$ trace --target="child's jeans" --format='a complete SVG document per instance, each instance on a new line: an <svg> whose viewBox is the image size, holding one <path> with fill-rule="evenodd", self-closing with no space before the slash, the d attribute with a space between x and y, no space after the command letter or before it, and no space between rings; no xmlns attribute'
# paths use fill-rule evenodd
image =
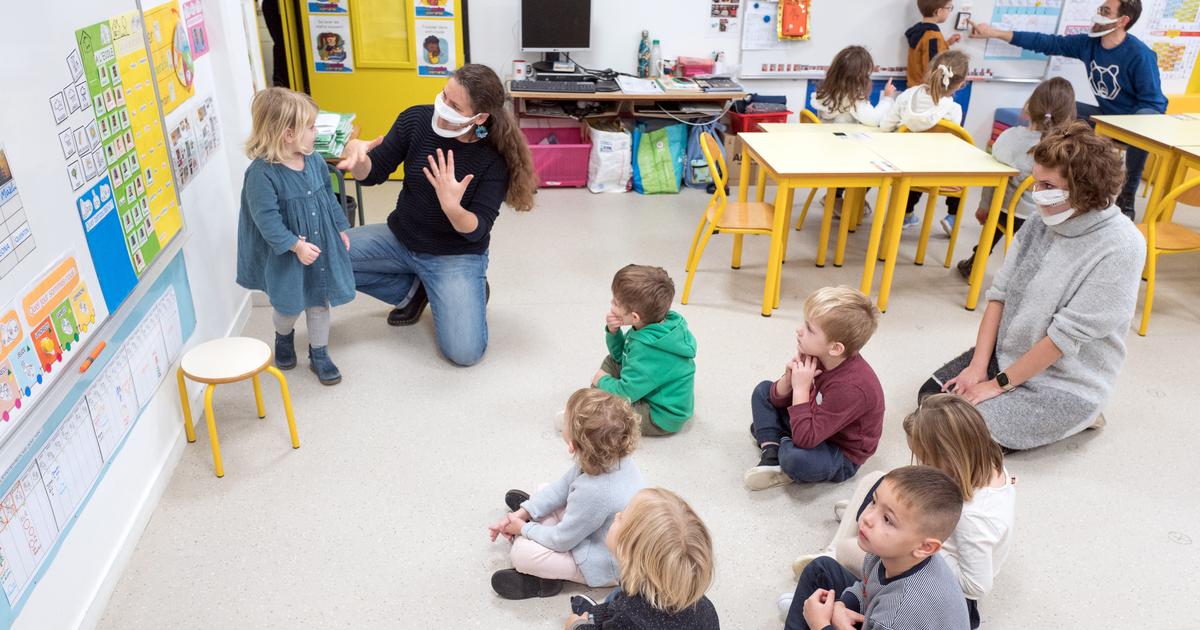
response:
<svg viewBox="0 0 1200 630"><path fill-rule="evenodd" d="M571 552L557 552L547 548L523 536L517 536L513 541L510 556L513 566L518 572L543 578L563 580L586 584L586 579L579 570ZM559 522L565 510L565 506L542 518L540 523L547 526L553 526ZM542 484L539 489L544 488L546 484Z"/></svg>
<svg viewBox="0 0 1200 630"><path fill-rule="evenodd" d="M847 459L840 449L826 441L808 449L795 446L791 438L790 418L787 409L776 409L769 399L773 381L764 381L756 387L752 396L752 432L759 445L769 442L779 443L779 458L781 469L793 480L799 482L840 482L853 476L859 467Z"/></svg>
<svg viewBox="0 0 1200 630"><path fill-rule="evenodd" d="M799 579L785 624L785 630L809 630L803 614L805 600L819 589L832 589L840 599L843 590L854 585L858 581L856 577L844 568L834 559L827 556L819 556L807 565Z"/></svg>

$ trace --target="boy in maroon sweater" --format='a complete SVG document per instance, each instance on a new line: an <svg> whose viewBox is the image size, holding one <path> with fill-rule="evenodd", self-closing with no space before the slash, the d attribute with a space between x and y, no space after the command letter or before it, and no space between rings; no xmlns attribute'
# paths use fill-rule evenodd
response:
<svg viewBox="0 0 1200 630"><path fill-rule="evenodd" d="M876 450L881 434L884 411L884 396L877 376L859 352L876 330L879 312L865 295L849 287L825 287L809 295L804 305L805 322L797 331L797 355L789 361L780 380L762 382L753 390L751 431L762 452L759 463L744 474L744 482L750 490L760 490L793 482L842 481L851 477Z"/></svg>

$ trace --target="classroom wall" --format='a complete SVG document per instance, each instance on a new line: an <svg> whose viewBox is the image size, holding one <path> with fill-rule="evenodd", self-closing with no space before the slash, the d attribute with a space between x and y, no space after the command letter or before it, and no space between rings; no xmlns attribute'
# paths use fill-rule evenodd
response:
<svg viewBox="0 0 1200 630"><path fill-rule="evenodd" d="M129 434L127 442L100 483L39 584L35 588L13 627L27 629L93 627L103 613L106 603L179 460L186 443L174 374L166 379ZM222 147L181 193L186 229L184 253L197 316L197 328L188 345L240 331L249 312L249 293L234 285L235 260L234 252L240 184L247 161L241 154L241 145L250 128L248 105L252 90L240 0L204 0L204 10L213 50L197 62L196 95L167 118L168 126L210 94L215 97L222 134ZM201 409L198 386L192 390L193 409ZM188 606L186 585L180 585L180 606ZM188 531L180 530L180 544L187 544ZM142 2L147 9L159 2Z"/></svg>
<svg viewBox="0 0 1200 630"><path fill-rule="evenodd" d="M659 0L655 2L640 0L607 0L593 3L591 50L571 54L580 65L599 69L610 67L619 71L632 72L636 71L636 52L642 29L650 30L651 38L660 38L663 57L668 60L680 55L701 56L716 50L725 50L727 58L736 61L740 54L740 36L711 37L698 2L694 0ZM509 77L513 59L537 60L541 53L521 53L519 45L520 0L488 0L471 3L469 13L470 46L472 61L492 66L503 78ZM1020 107L1032 91L1034 84L993 81L975 83L965 126L983 147L990 135L994 110L998 107ZM791 110L796 111L803 105L807 87L806 79L742 80L748 92L787 95ZM909 24L896 24L896 36L900 37ZM820 37L819 31L814 30L814 37ZM847 41L845 46L859 42Z"/></svg>

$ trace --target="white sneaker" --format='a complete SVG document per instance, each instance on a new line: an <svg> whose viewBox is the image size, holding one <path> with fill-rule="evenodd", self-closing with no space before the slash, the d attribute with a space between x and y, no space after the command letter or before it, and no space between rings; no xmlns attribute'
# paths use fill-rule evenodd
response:
<svg viewBox="0 0 1200 630"><path fill-rule="evenodd" d="M840 500L835 503L833 508L835 517L835 519L839 524L842 520L849 503L848 500Z"/></svg>
<svg viewBox="0 0 1200 630"><path fill-rule="evenodd" d="M947 237L952 235L953 230L956 219L956 215L946 215L940 222L940 226Z"/></svg>
<svg viewBox="0 0 1200 630"><path fill-rule="evenodd" d="M777 605L780 615L781 621L786 622L791 606L794 597L794 593L785 593L780 595L777 601Z"/></svg>
<svg viewBox="0 0 1200 630"><path fill-rule="evenodd" d="M835 218L840 219L842 214L843 204L843 198L836 198L834 203L833 216Z"/></svg>
<svg viewBox="0 0 1200 630"><path fill-rule="evenodd" d="M825 557L834 558L834 553L833 549L828 547L819 553L811 554L803 554L797 557L793 562L792 567L795 581L798 581L804 570L811 562L820 557Z"/></svg>
<svg viewBox="0 0 1200 630"><path fill-rule="evenodd" d="M743 479L747 488L751 490L763 490L792 483L791 478L782 470L780 466L756 466L748 470L744 475Z"/></svg>

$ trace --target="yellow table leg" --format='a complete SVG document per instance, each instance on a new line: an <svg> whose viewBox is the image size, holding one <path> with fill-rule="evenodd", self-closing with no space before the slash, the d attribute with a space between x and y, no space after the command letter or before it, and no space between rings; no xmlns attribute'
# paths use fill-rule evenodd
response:
<svg viewBox="0 0 1200 630"><path fill-rule="evenodd" d="M836 203L835 196L836 188L827 188L824 207L822 215L816 259L816 266L823 268L825 264L834 208Z"/></svg>
<svg viewBox="0 0 1200 630"><path fill-rule="evenodd" d="M982 287L991 248L991 240L994 234L1003 202L1004 190L1007 177L996 184L990 208L979 238L974 258L974 262L970 276L970 286L965 306L966 310L975 310ZM964 209L960 206L960 212Z"/></svg>
<svg viewBox="0 0 1200 630"><path fill-rule="evenodd" d="M749 151L743 145L742 154L742 161L739 172L739 177L738 198L739 202L745 203L748 199L748 195L750 183L750 163L751 159Z"/></svg>
<svg viewBox="0 0 1200 630"><path fill-rule="evenodd" d="M911 185L911 180L906 177L901 177L895 187L894 194L888 195L886 201L881 198L877 215L872 223L860 289L865 295L870 296L873 288L873 277L877 261L881 257L880 253L886 251L885 234L890 234L890 225L897 216L899 221L903 220L904 209L902 205L907 198ZM890 186L890 180L884 183ZM881 196L885 188L881 187Z"/></svg>
<svg viewBox="0 0 1200 630"><path fill-rule="evenodd" d="M252 378L253 389L255 397L257 413L260 419L265 418L266 415L263 401L260 381L258 375L254 374L251 378Z"/></svg>
<svg viewBox="0 0 1200 630"><path fill-rule="evenodd" d="M1147 285L1143 309L1143 313L1138 332L1139 336L1145 336L1147 331L1152 309L1155 289L1157 255L1154 249L1156 244L1154 234L1150 233L1148 252L1146 264L1146 269Z"/></svg>
<svg viewBox="0 0 1200 630"><path fill-rule="evenodd" d="M177 371L178 386L185 426L186 439L189 443L193 443L196 439L190 407L190 403L187 394L185 377L181 366Z"/></svg>
<svg viewBox="0 0 1200 630"><path fill-rule="evenodd" d="M908 193L911 189L911 180L907 178L901 178L901 189L895 199L888 217L885 229L886 241L881 247L884 253L884 270L881 281L878 301L877 305L881 312L886 312L890 295L890 288L898 258L898 252L902 234L902 228L905 215L904 211Z"/></svg>
<svg viewBox="0 0 1200 630"><path fill-rule="evenodd" d="M784 194L781 189L780 194L786 195L785 203L786 211L786 224L791 225L791 218L794 202L794 188L788 187ZM789 240L789 235L785 233L783 236L783 250L781 259L781 263L785 264L787 259L787 252ZM778 297L775 304L778 308Z"/></svg>
<svg viewBox="0 0 1200 630"><path fill-rule="evenodd" d="M266 371L272 374L279 382L281 393L290 434L292 447L296 449L300 447L289 391L286 380L282 372L273 366L267 366Z"/></svg>
<svg viewBox="0 0 1200 630"><path fill-rule="evenodd" d="M783 247L782 240L787 236L787 209L784 204L789 197L787 193L789 186L788 180L780 180L779 185L779 193L776 197L775 212L771 237L770 251L763 297L762 310L761 314L765 317L770 317L780 280Z"/></svg>
<svg viewBox="0 0 1200 630"><path fill-rule="evenodd" d="M918 243L918 247L914 261L915 265L923 265L925 255L939 197L937 193L938 187L932 187L927 200L921 227Z"/></svg>
<svg viewBox="0 0 1200 630"><path fill-rule="evenodd" d="M865 202L865 189L847 189L843 203L841 216L838 221L838 235L835 248L834 266L839 267L843 266L845 249L850 226L856 211L860 204Z"/></svg>
<svg viewBox="0 0 1200 630"><path fill-rule="evenodd" d="M207 384L205 391L205 411L208 431L210 439L215 468L215 475L220 478L224 476L223 464L212 404L213 393L216 386L213 384Z"/></svg>

